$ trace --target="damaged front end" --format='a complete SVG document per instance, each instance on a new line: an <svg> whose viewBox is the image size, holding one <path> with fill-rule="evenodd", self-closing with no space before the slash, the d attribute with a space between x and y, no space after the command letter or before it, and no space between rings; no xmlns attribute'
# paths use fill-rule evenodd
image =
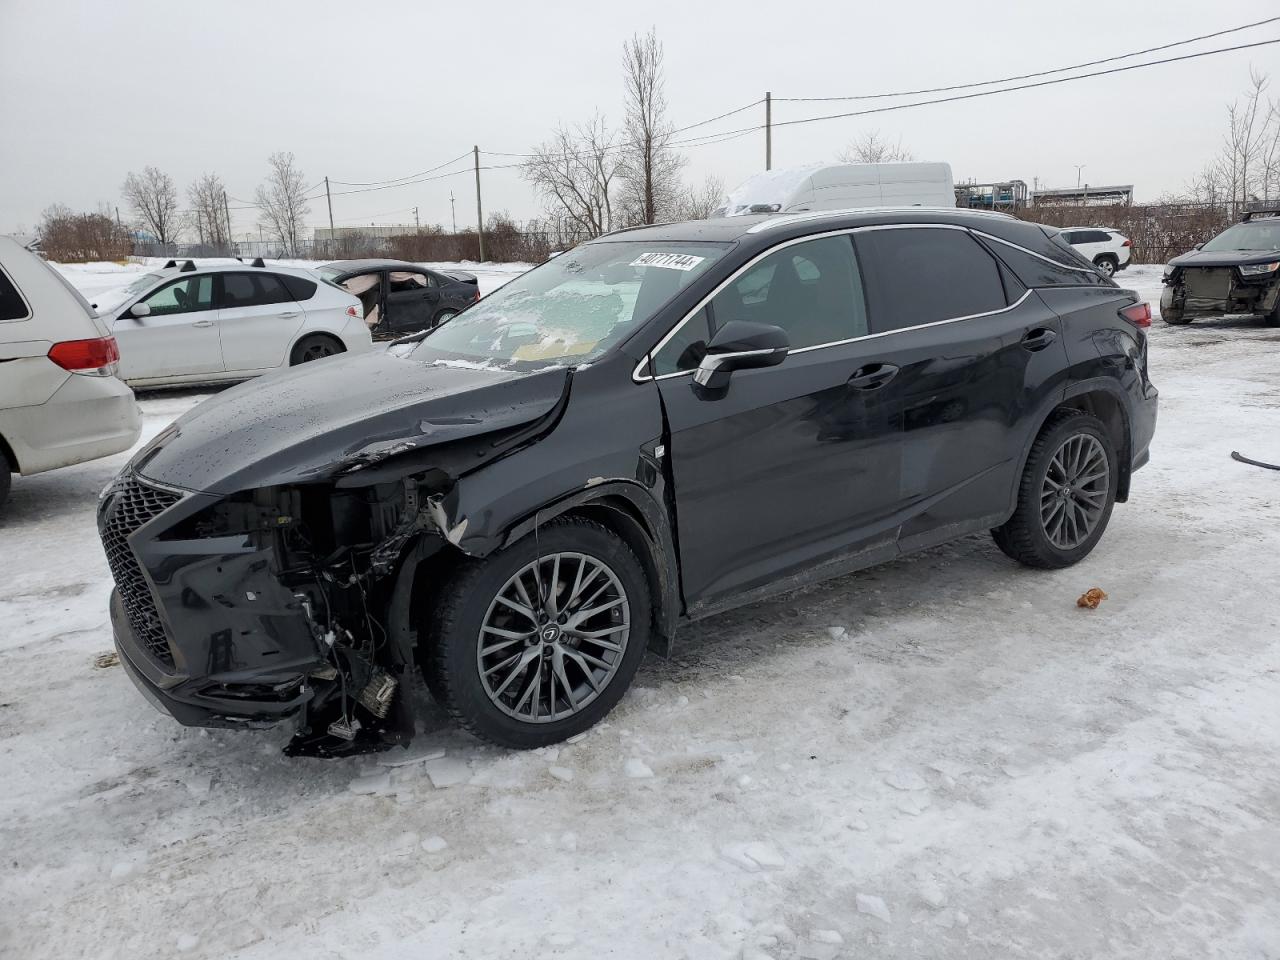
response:
<svg viewBox="0 0 1280 960"><path fill-rule="evenodd" d="M1267 315L1273 313L1280 302L1280 273L1275 262L1258 264L1184 265L1171 264L1163 277L1164 287L1161 298L1161 314L1165 319L1175 323L1201 318L1241 315Z"/></svg>
<svg viewBox="0 0 1280 960"><path fill-rule="evenodd" d="M271 726L287 720L297 725L287 753L329 757L383 749L409 741L415 728L408 685L415 665L414 633L405 626L412 577L401 577L409 552L414 567L445 549L457 553L468 522L455 516L459 479L535 438L554 422L569 391L567 372L538 384L506 381L490 393L481 416L422 405L401 412L399 436L385 421L316 463L316 440L305 441L306 457L290 458L298 467L260 475L267 483L226 493L233 480L254 476L246 458L202 482L200 493L167 480L181 470L191 474L203 451L189 449L201 426L180 423L139 454L104 494L98 513L99 529L116 584L110 609L120 660L145 697L185 725L234 728ZM393 606L403 614L392 623Z"/></svg>

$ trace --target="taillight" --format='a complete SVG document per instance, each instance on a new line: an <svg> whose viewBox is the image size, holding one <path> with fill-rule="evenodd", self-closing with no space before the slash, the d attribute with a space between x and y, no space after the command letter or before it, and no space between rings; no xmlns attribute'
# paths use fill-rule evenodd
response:
<svg viewBox="0 0 1280 960"><path fill-rule="evenodd" d="M481 299L481 295L477 287L477 289L473 298L473 302L477 302Z"/></svg>
<svg viewBox="0 0 1280 960"><path fill-rule="evenodd" d="M115 375L120 357L117 343L113 337L57 342L48 351L48 358L64 369L77 374L104 376Z"/></svg>
<svg viewBox="0 0 1280 960"><path fill-rule="evenodd" d="M1122 244L1123 247L1132 247L1132 239L1125 239Z"/></svg>
<svg viewBox="0 0 1280 960"><path fill-rule="evenodd" d="M1140 328L1147 328L1151 326L1152 315L1149 303L1141 302L1120 309L1119 314L1123 319Z"/></svg>

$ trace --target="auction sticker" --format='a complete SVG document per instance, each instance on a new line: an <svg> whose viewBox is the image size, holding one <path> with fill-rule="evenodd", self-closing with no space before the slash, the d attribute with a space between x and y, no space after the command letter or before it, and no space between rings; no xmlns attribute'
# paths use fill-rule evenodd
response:
<svg viewBox="0 0 1280 960"><path fill-rule="evenodd" d="M692 270L706 258L684 254L649 252L642 254L629 265L637 267L659 267L684 271Z"/></svg>

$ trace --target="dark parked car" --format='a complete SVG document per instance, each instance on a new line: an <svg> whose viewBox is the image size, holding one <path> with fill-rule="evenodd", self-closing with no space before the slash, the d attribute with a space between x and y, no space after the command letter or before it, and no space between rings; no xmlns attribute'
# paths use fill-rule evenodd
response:
<svg viewBox="0 0 1280 960"><path fill-rule="evenodd" d="M103 498L98 521L117 586L110 609L122 661L147 697L187 725L256 726L294 717L292 751L325 755L402 743L413 732L412 699L403 693L415 666L456 721L482 738L514 748L554 743L594 725L621 698L647 648L668 653L681 623L986 529L1005 554L1033 567L1060 568L1085 558L1104 533L1114 502L1128 500L1132 472L1147 462L1158 396L1147 375L1148 305L1102 276L1049 229L994 214L915 209L710 220L616 232L546 262L399 352L340 357L225 391L184 415L136 455Z"/></svg>
<svg viewBox="0 0 1280 960"><path fill-rule="evenodd" d="M453 317L480 298L477 277L467 272L431 270L415 264L394 260L354 260L329 263L318 268L319 274L360 298L364 306L366 320L374 335L394 337L429 329Z"/></svg>
<svg viewBox="0 0 1280 960"><path fill-rule="evenodd" d="M1167 324L1184 325L1197 318L1248 315L1262 316L1268 326L1280 326L1280 208L1250 212L1243 220L1192 251L1172 259L1164 268L1161 315Z"/></svg>

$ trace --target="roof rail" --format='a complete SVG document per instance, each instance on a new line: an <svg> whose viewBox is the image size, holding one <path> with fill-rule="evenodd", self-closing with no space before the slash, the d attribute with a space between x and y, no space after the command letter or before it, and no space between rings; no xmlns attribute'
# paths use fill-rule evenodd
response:
<svg viewBox="0 0 1280 960"><path fill-rule="evenodd" d="M180 269L180 272L195 272L197 268L192 259L187 259Z"/></svg>
<svg viewBox="0 0 1280 960"><path fill-rule="evenodd" d="M252 261L251 266L260 268L265 266L263 259L259 256Z"/></svg>
<svg viewBox="0 0 1280 960"><path fill-rule="evenodd" d="M1259 205L1245 212L1242 222L1249 222L1252 218L1267 219L1280 217L1280 205L1268 206Z"/></svg>
<svg viewBox="0 0 1280 960"><path fill-rule="evenodd" d="M618 228L602 234L595 239L598 239L655 226L663 226L670 225L679 221L663 221L650 224L647 223Z"/></svg>
<svg viewBox="0 0 1280 960"><path fill-rule="evenodd" d="M161 269L170 269L176 267L178 263L173 259L169 259L164 265Z"/></svg>

